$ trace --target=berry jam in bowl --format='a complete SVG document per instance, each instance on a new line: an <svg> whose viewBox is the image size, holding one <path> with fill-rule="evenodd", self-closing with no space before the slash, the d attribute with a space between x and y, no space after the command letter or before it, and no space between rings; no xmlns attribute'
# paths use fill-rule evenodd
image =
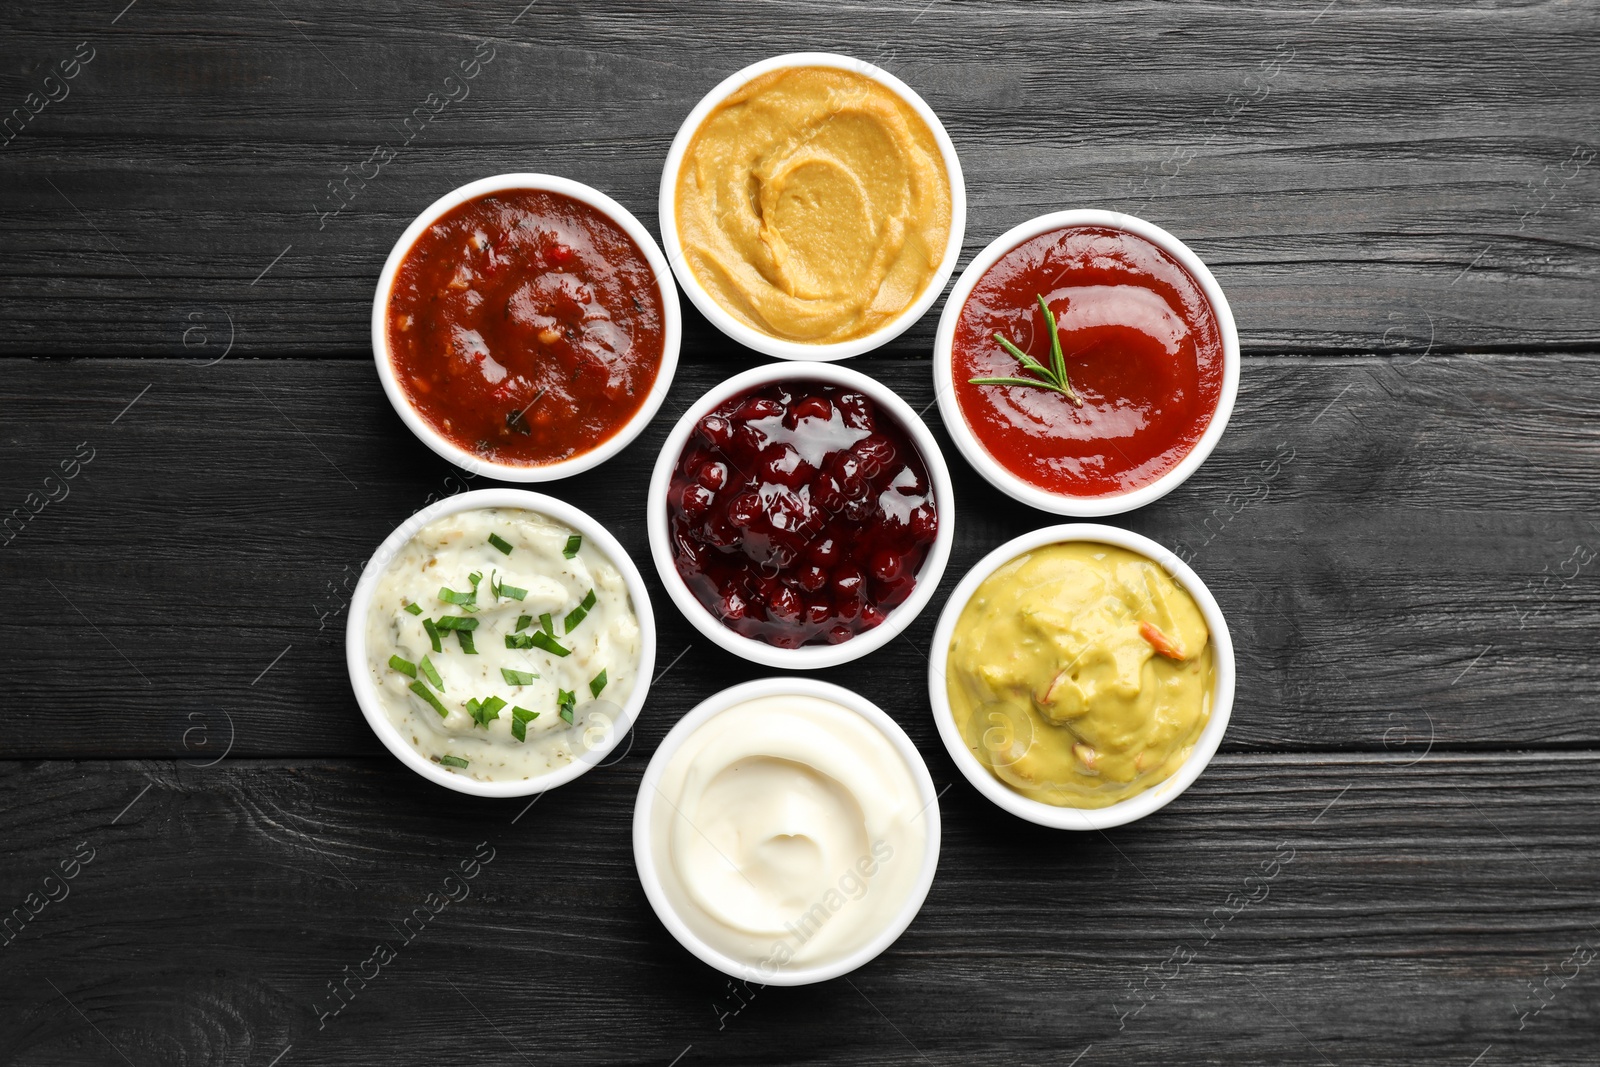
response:
<svg viewBox="0 0 1600 1067"><path fill-rule="evenodd" d="M695 627L725 649L754 662L787 669L817 669L851 661L881 647L905 629L929 602L946 565L953 539L953 496L948 468L926 425L896 393L864 374L831 364L773 364L742 373L713 388L684 414L670 433L657 462L649 489L648 532L654 560L668 594Z"/></svg>

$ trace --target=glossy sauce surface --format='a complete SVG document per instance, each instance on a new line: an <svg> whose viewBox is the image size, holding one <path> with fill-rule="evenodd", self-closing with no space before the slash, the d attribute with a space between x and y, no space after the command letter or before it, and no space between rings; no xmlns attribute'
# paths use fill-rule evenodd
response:
<svg viewBox="0 0 1600 1067"><path fill-rule="evenodd" d="M1220 399L1224 364L1221 334L1214 311L1197 281L1172 257L1152 243L1130 232L1092 227L1071 227L1033 237L1004 254L981 278L963 305L954 336L952 365L956 398L965 421L990 455L1024 481L1049 492L1089 497L1136 489L1154 481L1177 466L1203 436ZM993 338L996 331L1044 365L1050 366L1051 339L1035 297L1042 295L1055 316L1068 376L1083 406L1056 391L1026 386L971 384L971 377L1018 377L1022 365Z"/></svg>
<svg viewBox="0 0 1600 1067"><path fill-rule="evenodd" d="M655 787L650 823L654 867L671 907L689 928L719 951L770 976L789 966L819 966L860 950L893 924L914 891L929 844L929 821L918 817L925 808L912 767L880 729L848 707L817 696L787 694L758 697L736 704L700 724L671 757Z"/></svg>
<svg viewBox="0 0 1600 1067"><path fill-rule="evenodd" d="M664 310L657 280L640 248L618 224L593 207L561 194L537 190L515 190L486 195L457 206L429 227L407 251L389 296L388 335L394 370L413 407L443 436L472 454L501 463L536 467L588 452L615 434L642 406L656 380L664 350Z"/></svg>
<svg viewBox="0 0 1600 1067"><path fill-rule="evenodd" d="M939 528L936 504L924 462L904 430L865 395L828 384L801 380L775 384L732 398L701 419L677 464L668 494L669 529L678 570L698 600L733 631L787 649L810 643L839 643L882 622L888 612L908 597Z"/></svg>

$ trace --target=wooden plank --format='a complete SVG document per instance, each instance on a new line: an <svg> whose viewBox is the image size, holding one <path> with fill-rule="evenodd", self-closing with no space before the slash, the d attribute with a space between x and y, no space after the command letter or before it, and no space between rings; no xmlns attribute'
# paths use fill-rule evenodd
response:
<svg viewBox="0 0 1600 1067"><path fill-rule="evenodd" d="M204 771L160 762L0 764L4 906L49 889L55 894L2 950L0 1047L14 1064L201 1063L370 1065L406 1062L669 1064L976 1063L1356 1064L1467 1063L1589 1064L1600 991L1595 975L1600 867L1600 752L1458 756L1424 759L1246 755L1221 757L1186 796L1152 819L1099 836L1043 830L1007 817L960 780L942 798L944 837L939 876L918 920L884 955L846 980L798 990L736 986L687 955L656 920L636 880L628 827L643 760L638 752L537 802L469 799L422 783L391 760L282 763L230 760ZM458 896L408 941L400 924L430 892ZM473 856L491 857L473 879L447 886L444 878ZM365 969L340 1013L328 985ZM44 880L65 860L91 852L72 880ZM952 781L949 761L927 748L936 782ZM374 972L368 961L381 941L397 957Z"/></svg>
<svg viewBox="0 0 1600 1067"><path fill-rule="evenodd" d="M1600 620L1595 518L1600 361L1589 357L1250 358L1230 430L1203 470L1170 497L1118 521L1190 556L1226 611L1239 654L1240 684L1228 749L1388 750L1396 755L1495 746L1600 746L1593 638ZM227 360L213 366L154 360L10 361L0 394L8 431L0 445L0 514L63 489L0 550L0 568L23 616L9 620L8 707L0 738L11 757L210 756L231 715L235 756L346 755L380 751L351 702L343 661L343 604L365 560L392 528L430 499L467 485L403 430L365 363L321 360ZM641 439L601 469L551 488L609 524L643 568L655 599L663 670L640 731L648 749L687 708L725 684L766 673L709 646L665 599L648 559L640 499L670 423L704 390L745 363L685 366L661 415ZM864 662L824 673L889 706L925 745L935 743L920 679L940 599L903 637ZM956 454L932 410L928 414L957 480L957 542L944 590L1000 541L1053 521L988 488ZM927 365L876 358L854 362L924 410L934 401ZM94 458L65 484L44 481L83 446Z"/></svg>
<svg viewBox="0 0 1600 1067"><path fill-rule="evenodd" d="M829 48L880 62L908 79L943 117L966 163L970 203L966 256L1013 224L1050 209L1096 205L1143 214L1191 242L1224 282L1249 351L1452 351L1600 344L1600 252L1592 228L1600 195L1589 137L1600 100L1600 67L1591 61L1600 12L1590 4L1489 9L1444 2L1374 8L1339 4L1065 4L1045 13L1029 5L908 1L893 9L851 4L820 18L808 5L764 4L756 15L707 3L643 3L606 13L563 4L398 11L370 1L336 7L138 4L121 15L40 7L12 14L1 105L18 106L80 39L98 51L62 101L45 106L0 153L0 353L186 355L184 336L198 320L231 321L239 354L362 355L372 286L386 252L407 221L439 194L472 178L516 169L558 172L605 188L655 229L656 188L668 141L695 101L727 72L785 49ZM401 125L482 38L496 51L463 98L412 137ZM398 153L334 218L330 183L357 172L378 144ZM687 334L691 359L728 350L692 310ZM913 358L927 352L937 316L929 315L888 350Z"/></svg>

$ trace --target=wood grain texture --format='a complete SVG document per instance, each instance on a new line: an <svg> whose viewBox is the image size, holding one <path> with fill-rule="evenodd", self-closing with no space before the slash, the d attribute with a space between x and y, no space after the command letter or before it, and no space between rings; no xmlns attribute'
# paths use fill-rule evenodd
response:
<svg viewBox="0 0 1600 1067"><path fill-rule="evenodd" d="M1600 405L1600 362L1592 357L1533 358L1489 356L1423 359L1278 357L1248 360L1237 410L1217 452L1187 484L1157 504L1115 520L1189 556L1228 614L1241 678L1229 748L1409 750L1514 746L1600 746L1593 637L1600 622L1600 532L1594 525L1600 446L1591 429ZM228 359L212 367L163 361L9 362L0 408L14 415L0 453L1 512L20 506L81 443L96 451L78 477L0 550L0 575L32 605L25 625L10 624L9 693L18 706L52 711L5 718L0 737L12 756L182 756L191 715L233 717L238 755L345 755L379 751L353 706L343 661L344 604L369 554L406 515L469 484L407 434L364 363ZM609 524L647 576L660 629L658 670L678 664L654 690L642 729L648 748L688 708L727 683L769 673L715 649L689 626L663 592L647 553L642 493L662 441L681 410L742 363L682 367L662 414L639 440L599 470L549 488ZM956 544L943 594L990 548L1053 519L1012 502L977 477L947 440L935 408L927 414L956 476ZM944 594L902 638L863 662L823 673L892 707L935 745L925 698L926 650ZM934 402L927 364L872 358L854 364L889 384L919 410Z"/></svg>
<svg viewBox="0 0 1600 1067"><path fill-rule="evenodd" d="M1005 816L960 780L944 795L942 870L919 917L895 946L849 979L793 990L735 987L680 949L650 911L632 866L629 824L643 761L637 753L523 808L523 802L470 799L423 783L393 761L226 761L206 771L163 763L0 763L4 905L17 905L84 842L94 857L0 952L0 1060L23 1067L87 1064L268 1064L288 1046L282 1065L463 1061L473 1063L688 1064L1043 1064L1090 1063L1467 1065L1489 1045L1498 1064L1591 1065L1600 936L1600 830L1588 816L1600 784L1600 753L1433 756L1414 765L1389 757L1222 756L1185 797L1144 823L1097 835L1046 831ZM493 857L408 944L400 922L486 841ZM398 953L336 1016L328 985L358 970L380 941ZM948 760L932 757L935 781L953 780Z"/></svg>
<svg viewBox="0 0 1600 1067"><path fill-rule="evenodd" d="M1142 214L1192 243L1227 289L1248 351L1451 351L1600 346L1600 246L1592 224L1600 197L1592 141L1600 68L1593 60L1600 10L1584 3L1464 6L1441 0L1408 5L1075 3L1049 6L914 0L894 5L768 3L752 9L701 3L393 7L381 3L231 5L211 1L174 8L144 2L128 10L26 8L9 15L0 81L2 107L18 106L80 39L98 51L62 101L46 106L0 153L0 353L180 355L194 316L232 320L239 354L365 355L373 281L403 226L438 195L473 178L517 169L561 173L606 189L656 231L656 192L668 142L696 100L727 73L779 51L831 48L877 62L907 79L943 118L965 162L970 211L964 260L1008 227L1047 210L1091 205ZM402 124L481 39L496 53L462 98L413 135ZM398 153L334 218L332 183L354 173L380 144ZM691 359L727 348L691 309L686 336ZM911 358L927 351L937 316L929 315L887 350Z"/></svg>
<svg viewBox="0 0 1600 1067"><path fill-rule="evenodd" d="M9 595L0 739L0 1065L633 1064L867 1064L1592 1065L1600 996L1600 680L1593 649L1600 626L1600 160L1600 5L1562 2L981 3L974 0L424 4L112 0L104 5L13 5L0 15L0 358L0 482L0 577ZM988 488L954 451L936 415L927 356L940 306L875 357L852 361L926 412L956 478L957 544L939 596L907 634L865 661L821 674L875 699L905 726L944 791L941 872L917 921L883 956L847 979L792 991L735 985L679 948L645 902L631 858L631 810L646 760L685 710L728 684L769 673L717 651L678 615L648 565L642 488L670 424L705 388L756 361L687 308L683 366L656 425L602 470L548 488L607 522L645 571L660 628L659 681L616 762L537 801L479 801L424 784L379 747L354 706L343 662L344 604L367 557L397 523L432 499L477 486L417 444L386 404L368 360L371 289L404 225L442 192L489 173L547 170L606 189L657 233L656 193L669 139L701 94L745 63L799 48L842 51L888 67L942 116L966 167L969 214L962 263L1006 228L1051 209L1100 206L1148 217L1190 243L1224 284L1247 352L1239 402L1219 449L1182 489L1116 523L1189 556L1226 611L1239 657L1239 692L1224 749L1188 794L1149 820L1103 834L1050 833L986 803L946 758L925 699L926 650L944 595L996 543L1052 521ZM399 927L482 842L495 857L419 935ZM422 125L414 112L484 40L495 50L462 98ZM381 940L398 954L335 1015L330 984L359 971ZM95 52L62 99L27 109L81 42ZM333 190L381 146L395 153L375 179Z"/></svg>

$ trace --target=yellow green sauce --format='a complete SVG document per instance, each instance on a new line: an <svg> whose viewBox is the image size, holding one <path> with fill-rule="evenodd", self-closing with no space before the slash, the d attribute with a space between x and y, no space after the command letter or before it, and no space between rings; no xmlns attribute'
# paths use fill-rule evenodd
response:
<svg viewBox="0 0 1600 1067"><path fill-rule="evenodd" d="M946 685L954 720L972 753L1008 787L1034 800L1061 807L1102 808L1131 797L1169 778L1189 755L1209 719L1215 692L1214 650L1205 620L1193 598L1153 561L1129 550L1093 542L1068 542L1045 546L1008 561L980 585L958 619L948 652Z"/></svg>

